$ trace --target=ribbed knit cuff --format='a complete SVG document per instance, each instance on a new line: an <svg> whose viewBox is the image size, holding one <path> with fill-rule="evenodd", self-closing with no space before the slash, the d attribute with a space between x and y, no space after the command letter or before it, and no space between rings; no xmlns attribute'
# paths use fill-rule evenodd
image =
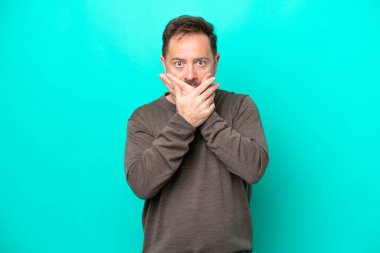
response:
<svg viewBox="0 0 380 253"><path fill-rule="evenodd" d="M176 112L170 120L168 126L178 131L182 134L192 134L197 130L192 125L177 112Z"/></svg>
<svg viewBox="0 0 380 253"><path fill-rule="evenodd" d="M220 119L220 116L214 111L210 116L199 128L199 129L201 132L206 131L211 128L214 124L216 122Z"/></svg>

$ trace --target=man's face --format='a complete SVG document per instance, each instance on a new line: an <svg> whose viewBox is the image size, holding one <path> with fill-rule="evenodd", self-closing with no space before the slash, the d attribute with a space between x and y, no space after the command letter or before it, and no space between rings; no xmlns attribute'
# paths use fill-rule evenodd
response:
<svg viewBox="0 0 380 253"><path fill-rule="evenodd" d="M172 37L169 42L166 57L161 56L161 61L166 72L171 74L194 87L198 86L201 82L204 76L208 73L215 75L219 59L219 54L213 55L210 44L209 38L204 34L195 34L193 33L184 35L181 37L178 35Z"/></svg>

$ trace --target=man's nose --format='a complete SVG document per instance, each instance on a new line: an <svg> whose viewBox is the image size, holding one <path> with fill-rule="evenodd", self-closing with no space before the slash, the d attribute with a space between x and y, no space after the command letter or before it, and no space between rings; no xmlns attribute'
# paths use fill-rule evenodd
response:
<svg viewBox="0 0 380 253"><path fill-rule="evenodd" d="M184 79L187 80L192 80L197 78L197 74L195 68L193 66L189 65L186 69L184 75Z"/></svg>

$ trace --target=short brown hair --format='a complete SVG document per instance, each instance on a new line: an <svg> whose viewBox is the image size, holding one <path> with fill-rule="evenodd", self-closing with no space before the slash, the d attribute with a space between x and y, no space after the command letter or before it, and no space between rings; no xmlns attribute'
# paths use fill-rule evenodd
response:
<svg viewBox="0 0 380 253"><path fill-rule="evenodd" d="M163 38L162 54L165 58L167 52L167 48L170 40L173 36L177 35L181 35L181 37L186 34L193 33L202 33L206 35L209 39L211 48L214 56L216 55L217 49L217 37L214 33L214 26L200 17L189 16L187 15L183 15L173 19L167 24L163 33L162 40Z"/></svg>

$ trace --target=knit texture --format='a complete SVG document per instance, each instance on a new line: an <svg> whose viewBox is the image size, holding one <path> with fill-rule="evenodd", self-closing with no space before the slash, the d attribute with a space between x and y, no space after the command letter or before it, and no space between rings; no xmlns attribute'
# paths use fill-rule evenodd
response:
<svg viewBox="0 0 380 253"><path fill-rule="evenodd" d="M253 100L248 96L217 90L214 100L216 108L209 118L199 127L195 128L176 112L176 107L163 96L156 100L135 110L128 122L125 155L125 170L127 181L134 193L140 198L145 200L143 211L144 253L166 253L197 252L214 253L248 251L252 250L252 225L250 213L251 185L261 180L269 161L268 150L258 110Z"/></svg>

